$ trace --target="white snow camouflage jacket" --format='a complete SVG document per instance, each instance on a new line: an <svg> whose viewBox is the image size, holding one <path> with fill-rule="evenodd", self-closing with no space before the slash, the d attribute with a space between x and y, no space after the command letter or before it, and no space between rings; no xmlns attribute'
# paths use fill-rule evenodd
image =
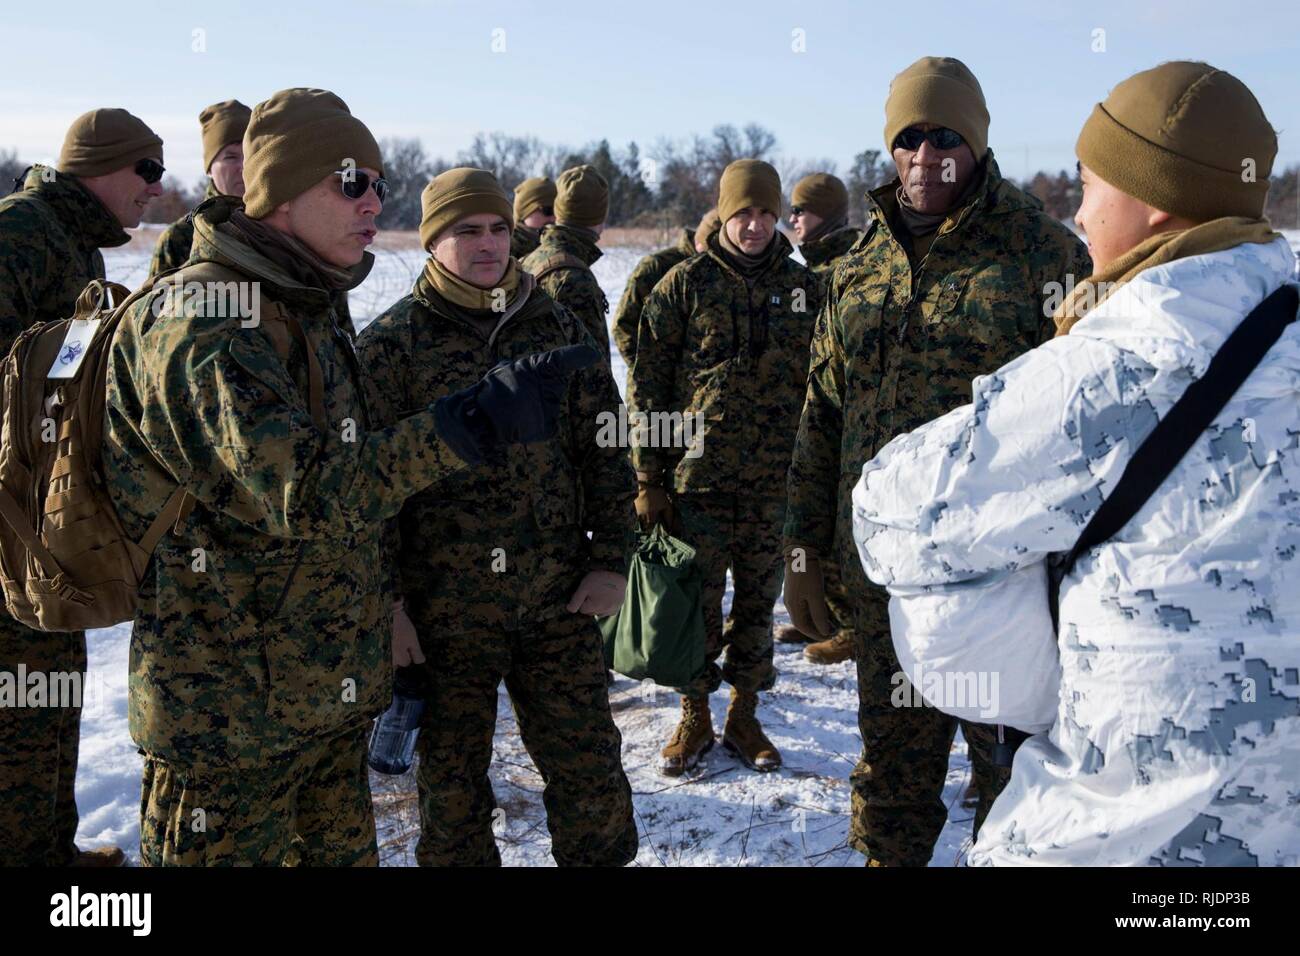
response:
<svg viewBox="0 0 1300 956"><path fill-rule="evenodd" d="M1059 691L1048 731L1030 738L1016 753L1011 781L993 807L969 856L970 864L1140 865L1295 865L1300 862L1300 329L1293 324L1144 508L1116 537L1082 555L1060 590ZM973 402L889 443L866 467L854 492L855 536L867 576L890 589L895 645L907 640L906 622L943 620L980 648L983 668L1000 672L1003 687L1042 681L1043 600L998 600L1010 580L1041 580L1045 556L1069 550L1142 441L1251 309L1296 273L1296 257L1281 238L1172 262L1140 273L1062 336L973 381Z"/></svg>

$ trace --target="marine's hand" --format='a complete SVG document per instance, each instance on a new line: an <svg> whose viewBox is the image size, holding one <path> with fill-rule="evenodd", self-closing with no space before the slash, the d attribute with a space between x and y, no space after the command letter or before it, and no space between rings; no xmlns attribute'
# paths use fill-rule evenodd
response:
<svg viewBox="0 0 1300 956"><path fill-rule="evenodd" d="M622 605L628 580L623 575L608 571L592 570L585 575L568 604L567 608L570 612L605 616L617 612Z"/></svg>

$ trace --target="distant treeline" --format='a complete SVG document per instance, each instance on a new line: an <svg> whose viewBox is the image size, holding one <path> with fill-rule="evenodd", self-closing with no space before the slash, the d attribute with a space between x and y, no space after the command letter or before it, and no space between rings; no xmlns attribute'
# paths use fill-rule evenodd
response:
<svg viewBox="0 0 1300 956"><path fill-rule="evenodd" d="M845 180L850 196L850 220L860 226L866 219L865 192L895 177L894 163L879 148L858 152L847 171L828 159L802 160L783 157L773 132L752 122L741 128L728 124L718 125L707 135L694 135L683 140L659 140L644 154L635 141L623 149L612 148L605 138L578 149L544 142L533 136L513 136L501 132L481 133L452 159L429 156L418 138L389 138L382 142L390 193L379 222L388 229L416 229L420 219L419 194L431 177L454 166L473 166L491 170L508 190L529 176L546 175L554 178L562 169L585 163L595 166L610 183L609 224L621 226L668 227L694 224L716 199L718 178L727 164L738 158L759 158L774 163L787 193L801 176L817 171L832 172ZM1076 171L1038 172L1026 183L1018 183L1043 202L1046 211L1058 219L1070 218L1078 206L1081 190ZM1277 228L1300 228L1300 165L1273 174L1267 212ZM207 181L184 185L167 175L164 193L148 206L146 222L170 222L184 215L201 197ZM13 151L0 149L0 193L8 191L10 181L28 165Z"/></svg>

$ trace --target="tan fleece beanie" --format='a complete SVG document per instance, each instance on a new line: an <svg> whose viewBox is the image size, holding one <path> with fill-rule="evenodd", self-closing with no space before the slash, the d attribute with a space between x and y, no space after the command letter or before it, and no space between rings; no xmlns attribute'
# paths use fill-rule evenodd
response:
<svg viewBox="0 0 1300 956"><path fill-rule="evenodd" d="M245 212L252 219L264 218L285 202L294 199L335 171L368 167L384 173L379 147L369 129L350 113L345 103L335 94L321 89L293 88L280 91L254 107L244 138Z"/></svg>
<svg viewBox="0 0 1300 956"><path fill-rule="evenodd" d="M782 200L780 178L774 167L764 161L751 159L742 159L731 162L724 170L719 180L719 198L717 207L720 223L725 223L738 211L754 206L767 210L779 217L782 209Z"/></svg>
<svg viewBox="0 0 1300 956"><path fill-rule="evenodd" d="M795 185L790 204L803 208L827 221L832 221L845 218L848 214L849 199L846 185L838 178L828 173L814 173L803 178Z"/></svg>
<svg viewBox="0 0 1300 956"><path fill-rule="evenodd" d="M555 216L558 223L591 228L605 223L608 213L609 190L606 180L592 165L581 165L563 171L556 180L557 193L554 205Z"/></svg>
<svg viewBox="0 0 1300 956"><path fill-rule="evenodd" d="M707 245L708 238L719 231L721 227L721 220L717 208L715 207L706 212L700 221L694 234L693 240L697 248Z"/></svg>
<svg viewBox="0 0 1300 956"><path fill-rule="evenodd" d="M1276 135L1252 92L1236 77L1201 62L1175 61L1136 74L1117 85L1104 102L1097 105L1084 125L1075 148L1080 161L1109 184L1159 210L1201 222L1228 216L1262 217L1277 144Z"/></svg>
<svg viewBox="0 0 1300 956"><path fill-rule="evenodd" d="M462 167L445 171L431 180L421 193L422 216L419 231L421 245L426 251L442 231L467 216L485 213L501 215L511 230L514 226L514 217L510 198L492 173L481 169Z"/></svg>
<svg viewBox="0 0 1300 956"><path fill-rule="evenodd" d="M135 164L139 159L150 158L163 161L163 140L141 120L123 108L102 108L87 112L78 117L68 129L57 164L57 170L73 175L87 177L104 175Z"/></svg>
<svg viewBox="0 0 1300 956"><path fill-rule="evenodd" d="M885 107L886 119L884 134L885 150L891 154L896 137L903 131L916 124L927 123L952 129L961 135L970 147L977 162L982 160L987 150L987 141L990 118L980 84L971 71L958 59L947 57L922 57L898 74L891 83Z"/></svg>
<svg viewBox="0 0 1300 956"><path fill-rule="evenodd" d="M513 203L514 220L521 223L527 216L543 207L554 207L557 194L556 184L547 177L533 177L523 181L515 187Z"/></svg>
<svg viewBox="0 0 1300 956"><path fill-rule="evenodd" d="M242 142L251 114L250 108L238 101L233 99L207 106L199 115L202 134L202 141L205 172L209 171L213 161L221 150L231 143Z"/></svg>

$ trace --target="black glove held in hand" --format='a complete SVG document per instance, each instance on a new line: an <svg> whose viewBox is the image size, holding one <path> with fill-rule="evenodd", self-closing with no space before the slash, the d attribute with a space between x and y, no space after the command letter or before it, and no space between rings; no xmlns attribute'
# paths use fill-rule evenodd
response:
<svg viewBox="0 0 1300 956"><path fill-rule="evenodd" d="M565 347L498 364L474 385L438 400L434 407L437 432L458 456L471 465L480 464L486 455L502 445L541 441L553 437L556 432L560 405L564 397L570 374L599 362L599 354L588 345Z"/></svg>

